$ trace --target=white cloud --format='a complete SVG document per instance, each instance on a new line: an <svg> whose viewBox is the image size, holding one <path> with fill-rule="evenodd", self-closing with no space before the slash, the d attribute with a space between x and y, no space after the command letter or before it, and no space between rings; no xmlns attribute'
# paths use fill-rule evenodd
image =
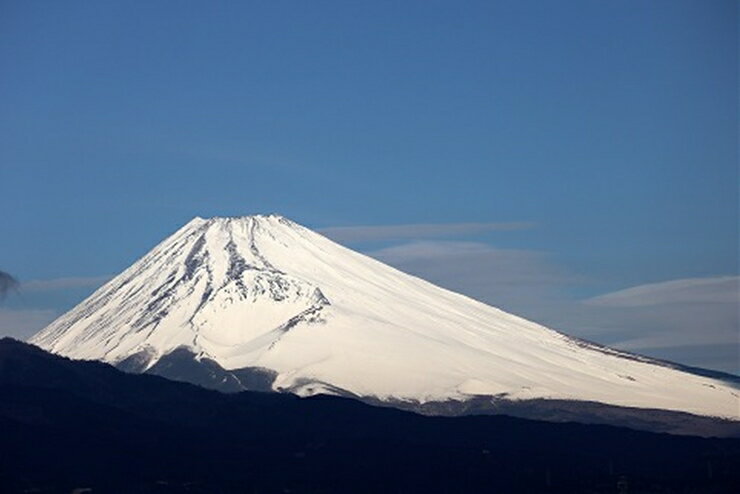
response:
<svg viewBox="0 0 740 494"><path fill-rule="evenodd" d="M491 231L504 231L528 229L533 227L533 223L517 222L508 223L460 223L438 224L417 224L331 227L319 229L318 232L338 242L350 243L357 242L404 240L450 237L479 234Z"/></svg>

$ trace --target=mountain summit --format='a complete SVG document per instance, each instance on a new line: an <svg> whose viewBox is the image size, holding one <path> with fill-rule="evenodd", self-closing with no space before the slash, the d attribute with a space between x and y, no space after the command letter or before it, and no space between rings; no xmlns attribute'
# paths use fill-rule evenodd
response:
<svg viewBox="0 0 740 494"><path fill-rule="evenodd" d="M738 392L733 383L684 371L676 366L586 343L409 275L342 246L282 216L195 218L29 341L48 350L74 358L102 360L136 372L158 371L184 375L195 366L210 377L210 387L236 390L259 387L305 395L321 393L342 394L395 404L487 402L491 403L556 400L675 411L738 420Z"/></svg>

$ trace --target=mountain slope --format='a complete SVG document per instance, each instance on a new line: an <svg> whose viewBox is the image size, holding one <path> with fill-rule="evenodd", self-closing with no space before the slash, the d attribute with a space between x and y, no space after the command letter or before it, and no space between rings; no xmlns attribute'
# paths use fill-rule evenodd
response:
<svg viewBox="0 0 740 494"><path fill-rule="evenodd" d="M700 415L738 419L738 391L732 383L683 371L657 362L583 342L418 279L337 244L278 215L230 218L194 219L69 312L29 340L50 351L75 358L103 360L136 371L181 368L187 364L173 357L184 351L196 361L211 365L210 379L233 389L247 388L238 377L269 376L270 388L299 394L334 393L394 403L464 402L478 397L517 401L537 399L587 401L619 406L680 411Z"/></svg>
<svg viewBox="0 0 740 494"><path fill-rule="evenodd" d="M640 432L606 426L549 423L502 417L425 417L396 410L371 407L352 400L322 396L302 399L286 394L249 392L225 394L152 376L127 374L101 362L73 361L10 339L0 339L0 452L0 480L0 492L72 492L78 488L92 488L94 492L126 493L135 492L358 492L448 493L453 492L536 492L569 493L616 492L619 485L628 486L630 492L737 492L740 485L740 439L707 439Z"/></svg>

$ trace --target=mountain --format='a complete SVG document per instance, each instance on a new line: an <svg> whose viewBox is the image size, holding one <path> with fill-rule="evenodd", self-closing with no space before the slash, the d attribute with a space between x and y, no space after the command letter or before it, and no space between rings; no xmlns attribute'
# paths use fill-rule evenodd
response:
<svg viewBox="0 0 740 494"><path fill-rule="evenodd" d="M194 219L29 341L49 351L74 358L102 360L131 372L150 372L227 391L251 389L291 392L298 395L333 394L435 414L502 412L529 417L634 424L638 427L689 433L693 415L738 420L739 396L737 378L704 375L664 363L581 341L401 272L340 245L285 218L276 215Z"/></svg>
<svg viewBox="0 0 740 494"><path fill-rule="evenodd" d="M267 493L401 492L406 493L501 492L513 493L676 492L709 494L740 491L740 439L713 439L643 432L607 426L540 422L501 416L431 417L385 408L373 407L342 397L319 396L300 398L289 394L248 392L226 394L153 376L125 373L101 362L71 360L11 339L0 339L0 492L210 493L254 492Z"/></svg>

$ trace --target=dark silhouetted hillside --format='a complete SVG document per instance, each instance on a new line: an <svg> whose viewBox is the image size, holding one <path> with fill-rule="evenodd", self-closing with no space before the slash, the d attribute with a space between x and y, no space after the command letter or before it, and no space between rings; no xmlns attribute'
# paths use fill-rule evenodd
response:
<svg viewBox="0 0 740 494"><path fill-rule="evenodd" d="M103 363L72 361L10 339L0 340L0 491L5 492L71 492L74 488L89 487L94 492L312 493L347 492L355 493L574 492L619 492L618 483L629 492L740 492L740 440L688 437L649 433L607 426L548 423L500 416L428 417L386 408L378 408L347 399L323 396L305 399L286 394L246 392L228 395L150 375L129 375Z"/></svg>

